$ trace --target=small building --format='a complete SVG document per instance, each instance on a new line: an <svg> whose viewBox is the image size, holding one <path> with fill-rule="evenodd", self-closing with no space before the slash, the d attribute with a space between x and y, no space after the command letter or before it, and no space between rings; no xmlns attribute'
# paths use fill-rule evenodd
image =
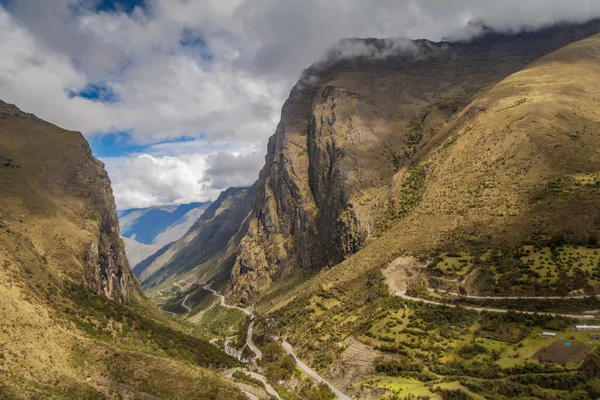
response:
<svg viewBox="0 0 600 400"><path fill-rule="evenodd" d="M596 317L592 315L586 315L582 318L587 319L593 319Z"/></svg>
<svg viewBox="0 0 600 400"><path fill-rule="evenodd" d="M543 331L542 336L551 337L555 337L556 335L556 333L552 332L544 332Z"/></svg>
<svg viewBox="0 0 600 400"><path fill-rule="evenodd" d="M576 325L575 328L577 330L600 330L600 325Z"/></svg>

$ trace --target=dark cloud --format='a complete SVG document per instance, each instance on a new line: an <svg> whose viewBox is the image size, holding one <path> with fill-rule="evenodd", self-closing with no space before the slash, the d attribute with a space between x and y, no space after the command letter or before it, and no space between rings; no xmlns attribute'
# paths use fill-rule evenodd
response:
<svg viewBox="0 0 600 400"><path fill-rule="evenodd" d="M206 173L205 180L209 182L211 189L220 190L230 187L238 187L251 186L258 177L257 172L264 163L264 156L260 151L242 155L236 155L224 152L220 152L208 158L208 166Z"/></svg>

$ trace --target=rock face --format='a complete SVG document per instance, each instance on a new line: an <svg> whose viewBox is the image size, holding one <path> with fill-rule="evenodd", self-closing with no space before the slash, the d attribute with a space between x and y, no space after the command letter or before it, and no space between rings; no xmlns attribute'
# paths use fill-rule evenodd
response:
<svg viewBox="0 0 600 400"><path fill-rule="evenodd" d="M269 142L265 166L260 174L256 203L246 236L242 239L229 290L230 296L243 303L251 300L262 290L294 269L303 268L317 269L338 263L356 252L388 229L395 220L386 214L398 215L409 212L420 200L422 182L428 173L427 166L421 163L450 136L449 122L460 115L464 121L477 114L477 108L461 113L477 94L554 50L598 32L600 24L596 21L582 26L559 26L536 32L508 35L489 33L469 43L434 43L426 41L348 40L341 42L332 52L332 59L317 64L305 71L284 105L280 122L274 135Z"/></svg>
<svg viewBox="0 0 600 400"><path fill-rule="evenodd" d="M90 147L80 133L65 131L5 103L0 103L0 157L2 161L0 181L2 196L0 200L0 211L5 219L19 222L11 224L13 230L22 235L47 262L76 282L82 282L89 288L119 302L126 302L137 290L137 284L129 269L122 242L120 238L117 214L109 178L101 162L93 157Z"/></svg>
<svg viewBox="0 0 600 400"><path fill-rule="evenodd" d="M177 280L186 280L204 282L214 279L227 281L237 252L240 239L247 231L249 216L256 199L256 185L250 188L230 188L222 192L217 200L208 207L204 213L181 239L161 249L157 253L138 264L133 271L141 279L143 286L146 290L156 290L166 285L170 287L163 287L169 289L173 282Z"/></svg>

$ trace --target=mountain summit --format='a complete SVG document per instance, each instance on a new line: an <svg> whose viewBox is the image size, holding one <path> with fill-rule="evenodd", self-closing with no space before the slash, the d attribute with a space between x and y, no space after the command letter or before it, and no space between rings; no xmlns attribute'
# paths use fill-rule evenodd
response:
<svg viewBox="0 0 600 400"><path fill-rule="evenodd" d="M334 56L306 70L283 107L281 120L269 143L265 167L261 170L256 204L246 237L241 241L241 252L236 261L230 292L236 299L247 303L275 282L298 270L310 271L337 264L369 245L393 227L403 230L394 247L404 250L427 251L439 246L483 240L490 235L499 240L521 241L534 230L564 230L579 222L582 230L590 230L585 211L571 222L563 218L564 225L529 226L539 213L529 206L526 194L558 177L560 171L528 169L532 162L546 156L539 139L527 141L519 151L530 151L527 155L505 149L495 129L486 139L449 165L461 165L471 159L481 161L481 165L460 169L442 176L438 164L456 149L462 127L486 114L487 107L478 99L513 73L517 73L532 62L568 44L598 32L600 24L596 21L581 26L561 25L539 31L514 34L488 33L468 43L435 43L423 40L405 42L371 39L343 41ZM591 161L586 152L563 153L572 147L572 143L552 142L552 154L576 158L570 161L574 171ZM516 111L542 101L522 84L523 97L506 99L506 109ZM507 119L503 129L511 132L522 123ZM496 174L512 174L511 183L496 181ZM512 165L530 173L519 180L522 174L506 170ZM486 194L475 203L474 192ZM538 122L531 126L540 129L548 123ZM570 112L556 110L567 119Z"/></svg>

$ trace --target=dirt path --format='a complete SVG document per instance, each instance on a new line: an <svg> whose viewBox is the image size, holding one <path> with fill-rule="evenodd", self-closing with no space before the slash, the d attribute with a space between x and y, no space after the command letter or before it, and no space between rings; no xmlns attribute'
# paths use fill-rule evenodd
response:
<svg viewBox="0 0 600 400"><path fill-rule="evenodd" d="M511 296L506 296L502 297L496 296L475 296L471 295L461 296L460 294L452 292L436 289L432 289L427 289L430 293L445 294L452 295L452 296L478 300L559 300L580 299L584 299L588 297L595 297L593 296L578 295L576 296Z"/></svg>
<svg viewBox="0 0 600 400"><path fill-rule="evenodd" d="M193 310L184 303L189 299L187 298L191 295L189 293L184 299L181 304L187 311L188 314Z"/></svg>
<svg viewBox="0 0 600 400"><path fill-rule="evenodd" d="M429 300L413 297L407 295L405 290L394 293L397 296L403 298L407 300L429 304L444 306L455 308L459 307L480 312L506 313L510 311L524 314L535 315L547 315L560 317L564 317L576 319L582 319L585 317L582 315L566 314L556 313L542 312L524 311L504 309L494 308L489 308L470 306L451 304Z"/></svg>
<svg viewBox="0 0 600 400"><path fill-rule="evenodd" d="M265 386L266 392L270 395L280 400L281 400L280 396L275 390L268 382L264 376L260 374L255 372L249 371L239 368L226 372L225 376L233 380L233 374L238 371L250 376L255 379L261 381Z"/></svg>
<svg viewBox="0 0 600 400"><path fill-rule="evenodd" d="M287 341L283 341L283 346L288 354L293 356L298 366L314 380L319 383L323 383L327 385L332 391L338 399L347 400L353 400L334 386L329 382L320 376L320 375L305 364L295 355L293 348Z"/></svg>
<svg viewBox="0 0 600 400"><path fill-rule="evenodd" d="M250 400L260 400L259 398L252 394L246 391L242 391L248 398Z"/></svg>
<svg viewBox="0 0 600 400"><path fill-rule="evenodd" d="M254 361L255 360L262 357L262 353L254 343L252 338L253 334L254 324L254 320L252 320L248 328L246 342L247 346L255 353ZM226 308L233 309L241 311L245 314L253 319L253 314L249 310L235 306L233 306L226 304L224 296L219 294L213 289L209 285L205 285L203 288L211 292L216 296L220 298L220 305Z"/></svg>
<svg viewBox="0 0 600 400"><path fill-rule="evenodd" d="M205 285L203 288L213 293L213 294L221 299L221 305L224 307L241 311L247 315L252 317L252 312L246 309L235 306L232 306L225 303L225 299L224 296L218 293L208 285Z"/></svg>
<svg viewBox="0 0 600 400"><path fill-rule="evenodd" d="M296 357L292 346L288 342L284 341L283 346L288 354L292 355L300 368L310 376L314 380L318 383L325 383L332 391L338 399L347 400L351 400L351 398L347 396ZM262 357L262 352L255 345L252 340L254 324L254 320L252 320L248 329L246 345L255 353L255 360ZM203 288L211 292L221 299L221 305L227 308L240 310L253 318L253 313L246 309L226 304L224 296L220 295L213 289L209 285L205 285ZM251 376L262 381L270 394L280 399L279 395L273 389L262 375L252 372L248 372Z"/></svg>

